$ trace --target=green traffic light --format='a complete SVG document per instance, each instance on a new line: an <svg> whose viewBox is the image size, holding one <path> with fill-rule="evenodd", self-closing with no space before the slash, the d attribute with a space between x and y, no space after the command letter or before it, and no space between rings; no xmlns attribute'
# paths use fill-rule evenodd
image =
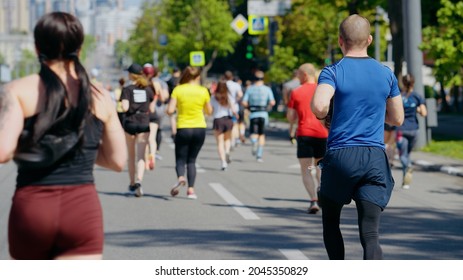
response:
<svg viewBox="0 0 463 280"><path fill-rule="evenodd" d="M246 58L248 59L252 59L253 58L253 54L251 53L246 53Z"/></svg>

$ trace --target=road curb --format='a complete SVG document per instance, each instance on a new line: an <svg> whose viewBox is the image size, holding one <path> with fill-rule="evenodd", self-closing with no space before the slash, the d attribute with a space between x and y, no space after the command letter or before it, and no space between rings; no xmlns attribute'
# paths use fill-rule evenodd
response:
<svg viewBox="0 0 463 280"><path fill-rule="evenodd" d="M441 172L450 175L461 177L463 177L463 171L461 168L457 168L452 166L441 164L435 164L428 161L422 160L417 160L412 163L416 166L417 166L426 171L439 172Z"/></svg>

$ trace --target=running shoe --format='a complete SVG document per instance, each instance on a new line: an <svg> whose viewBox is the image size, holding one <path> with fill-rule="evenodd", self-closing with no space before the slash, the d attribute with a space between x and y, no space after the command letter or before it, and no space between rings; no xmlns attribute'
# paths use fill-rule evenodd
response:
<svg viewBox="0 0 463 280"><path fill-rule="evenodd" d="M194 191L189 189L187 192L187 198L190 199L194 200L197 199L197 196Z"/></svg>
<svg viewBox="0 0 463 280"><path fill-rule="evenodd" d="M320 209L320 208L317 201L311 201L310 204L310 206L307 211L308 214L316 214Z"/></svg>
<svg viewBox="0 0 463 280"><path fill-rule="evenodd" d="M163 159L162 155L157 152L155 155L155 158L158 160L163 160Z"/></svg>
<svg viewBox="0 0 463 280"><path fill-rule="evenodd" d="M410 185L412 181L413 173L412 175L413 170L412 166L411 168L410 166L405 174L403 181L403 185Z"/></svg>
<svg viewBox="0 0 463 280"><path fill-rule="evenodd" d="M407 184L403 184L405 185L402 185L402 189L410 189L410 185Z"/></svg>
<svg viewBox="0 0 463 280"><path fill-rule="evenodd" d="M258 163L263 163L264 162L262 158L260 157L258 157L257 160Z"/></svg>
<svg viewBox="0 0 463 280"><path fill-rule="evenodd" d="M129 189L130 193L137 197L140 197L144 195L143 190L140 183L136 183L132 185L129 185Z"/></svg>
<svg viewBox="0 0 463 280"><path fill-rule="evenodd" d="M171 190L170 194L174 197L178 195L179 193L179 188L185 186L186 182L184 181L178 181L173 187Z"/></svg>
<svg viewBox="0 0 463 280"><path fill-rule="evenodd" d="M222 162L221 166L221 170L224 171L226 170L228 166L227 162Z"/></svg>

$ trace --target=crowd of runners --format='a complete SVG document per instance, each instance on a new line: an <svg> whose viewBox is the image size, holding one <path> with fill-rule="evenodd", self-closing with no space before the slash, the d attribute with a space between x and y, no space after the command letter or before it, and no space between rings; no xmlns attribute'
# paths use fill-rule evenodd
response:
<svg viewBox="0 0 463 280"><path fill-rule="evenodd" d="M115 171L128 170L128 190L136 197L143 197L143 179L145 172L156 168L160 156L164 121L168 121L171 137L175 145L175 169L177 177L170 190L171 196L178 196L184 186L187 198L195 199L196 161L205 141L208 129L213 129L217 150L217 168L226 172L233 160L233 148L249 141L250 152L258 163L263 163L269 112L276 104L274 93L266 83L264 71L255 70L252 80L244 82L228 70L211 86L204 86L200 68L188 66L183 69L174 69L168 80L162 80L158 67L142 62L131 64L111 94L89 76L78 58L84 37L83 29L78 19L68 13L56 12L45 15L37 24L34 31L36 47L41 68L39 73L13 81L0 89L0 162L15 161L18 167L17 185L10 215L9 236L11 257L20 259L101 258L103 242L102 214L94 184L93 169L94 163ZM412 174L409 156L415 142L418 127L417 114L426 115L424 100L413 90L414 80L411 74L403 78L404 90L400 92L397 79L389 69L368 56L366 49L372 41L368 19L352 14L340 24L339 44L344 56L342 60L319 71L311 63L303 63L295 70L293 79L284 85L283 99L289 124L288 131L291 144L298 144L295 158L299 160L302 183L309 195L307 213L316 214L322 207L323 239L330 259L344 259L344 247L339 225L342 206L355 200L358 211L360 237L365 259L382 259L378 232L380 215L388 203L394 183L391 171L391 158L397 147L403 170L403 189L410 189ZM50 220L58 211L62 214ZM72 233L61 236L58 232Z"/></svg>

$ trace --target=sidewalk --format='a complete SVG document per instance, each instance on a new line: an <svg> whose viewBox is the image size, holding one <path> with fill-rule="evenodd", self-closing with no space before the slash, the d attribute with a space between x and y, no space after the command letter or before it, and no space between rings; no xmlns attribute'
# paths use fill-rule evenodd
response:
<svg viewBox="0 0 463 280"><path fill-rule="evenodd" d="M454 159L433 154L419 151L413 151L411 155L413 164L423 170L427 171L440 172L456 176L463 177L463 160Z"/></svg>

